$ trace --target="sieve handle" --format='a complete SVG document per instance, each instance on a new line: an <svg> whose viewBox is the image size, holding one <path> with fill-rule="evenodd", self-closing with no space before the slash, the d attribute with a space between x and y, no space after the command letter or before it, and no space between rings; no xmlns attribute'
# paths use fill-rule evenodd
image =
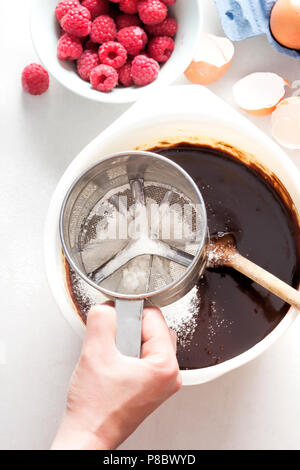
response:
<svg viewBox="0 0 300 470"><path fill-rule="evenodd" d="M117 323L116 344L119 351L126 356L136 357L140 357L141 347L142 316L144 304L144 300L129 300L115 299L115 305L117 316Z"/></svg>

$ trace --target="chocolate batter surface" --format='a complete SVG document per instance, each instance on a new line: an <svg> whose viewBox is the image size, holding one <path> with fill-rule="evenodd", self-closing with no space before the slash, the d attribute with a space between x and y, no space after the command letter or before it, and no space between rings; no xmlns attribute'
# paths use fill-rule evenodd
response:
<svg viewBox="0 0 300 470"><path fill-rule="evenodd" d="M235 158L223 152L207 148L182 144L175 147L158 151L183 167L194 179L202 193L207 209L209 232L213 234L219 232L233 232L239 252L294 287L298 287L300 278L299 261L299 231L296 218L269 181L256 169L250 168ZM191 344L183 349L179 343L178 358L181 369L189 369L210 366L227 360L247 350L264 338L280 321L289 309L288 305L249 279L229 268L207 269L198 284L199 309L197 326Z"/></svg>

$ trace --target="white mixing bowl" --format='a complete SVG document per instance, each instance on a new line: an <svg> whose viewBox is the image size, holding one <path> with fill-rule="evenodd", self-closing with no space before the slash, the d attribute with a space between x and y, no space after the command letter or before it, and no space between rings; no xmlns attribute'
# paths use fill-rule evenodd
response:
<svg viewBox="0 0 300 470"><path fill-rule="evenodd" d="M142 87L115 88L111 93L103 93L92 89L90 83L83 81L76 72L74 64L67 61L60 61L57 56L57 44L59 36L59 28L54 13L58 0L34 0L31 17L31 31L34 47L43 65L61 84L75 93L89 99L100 102L113 103L121 103L134 102L147 92L153 89L158 89L173 82L183 73L190 63L198 43L203 17L202 13L201 0L178 0L170 10L178 23L178 32L176 36L174 52L169 60L161 69L157 79L152 84Z"/></svg>
<svg viewBox="0 0 300 470"><path fill-rule="evenodd" d="M89 166L107 154L124 150L139 148L146 149L157 145L162 141L174 142L189 141L217 146L221 143L230 144L248 155L249 159L261 164L266 171L276 174L291 196L296 210L300 213L300 197L299 172L293 163L280 147L244 117L205 88L198 85L185 86L169 87L155 100L149 95L135 104L131 108L87 146L73 161L61 179L53 196L48 213L45 232L45 256L48 279L54 296L63 314L78 333L83 337L85 328L76 311L66 287L66 277L58 231L58 222L61 205L66 192L76 177ZM245 352L221 364L201 369L182 371L184 386L207 382L247 363L267 349L274 341L280 337L297 316L295 308L291 308L275 329L261 341Z"/></svg>

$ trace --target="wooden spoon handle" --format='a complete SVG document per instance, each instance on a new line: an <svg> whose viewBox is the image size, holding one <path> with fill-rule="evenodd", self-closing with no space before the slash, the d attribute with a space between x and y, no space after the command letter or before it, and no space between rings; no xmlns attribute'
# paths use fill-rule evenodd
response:
<svg viewBox="0 0 300 470"><path fill-rule="evenodd" d="M289 304L295 307L300 310L300 292L295 289L279 279L267 271L236 252L233 256L232 255L226 264L240 272L259 284Z"/></svg>

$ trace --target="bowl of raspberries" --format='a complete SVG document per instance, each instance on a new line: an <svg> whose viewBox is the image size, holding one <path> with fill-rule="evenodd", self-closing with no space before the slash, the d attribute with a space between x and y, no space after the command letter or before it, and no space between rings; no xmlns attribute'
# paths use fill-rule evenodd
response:
<svg viewBox="0 0 300 470"><path fill-rule="evenodd" d="M72 91L82 96L99 102L120 103L134 102L148 90L161 86L165 86L176 80L184 71L191 61L198 42L202 17L200 0L42 0L36 0L32 9L31 22L31 29L34 46L39 57L44 66L59 82Z"/></svg>

